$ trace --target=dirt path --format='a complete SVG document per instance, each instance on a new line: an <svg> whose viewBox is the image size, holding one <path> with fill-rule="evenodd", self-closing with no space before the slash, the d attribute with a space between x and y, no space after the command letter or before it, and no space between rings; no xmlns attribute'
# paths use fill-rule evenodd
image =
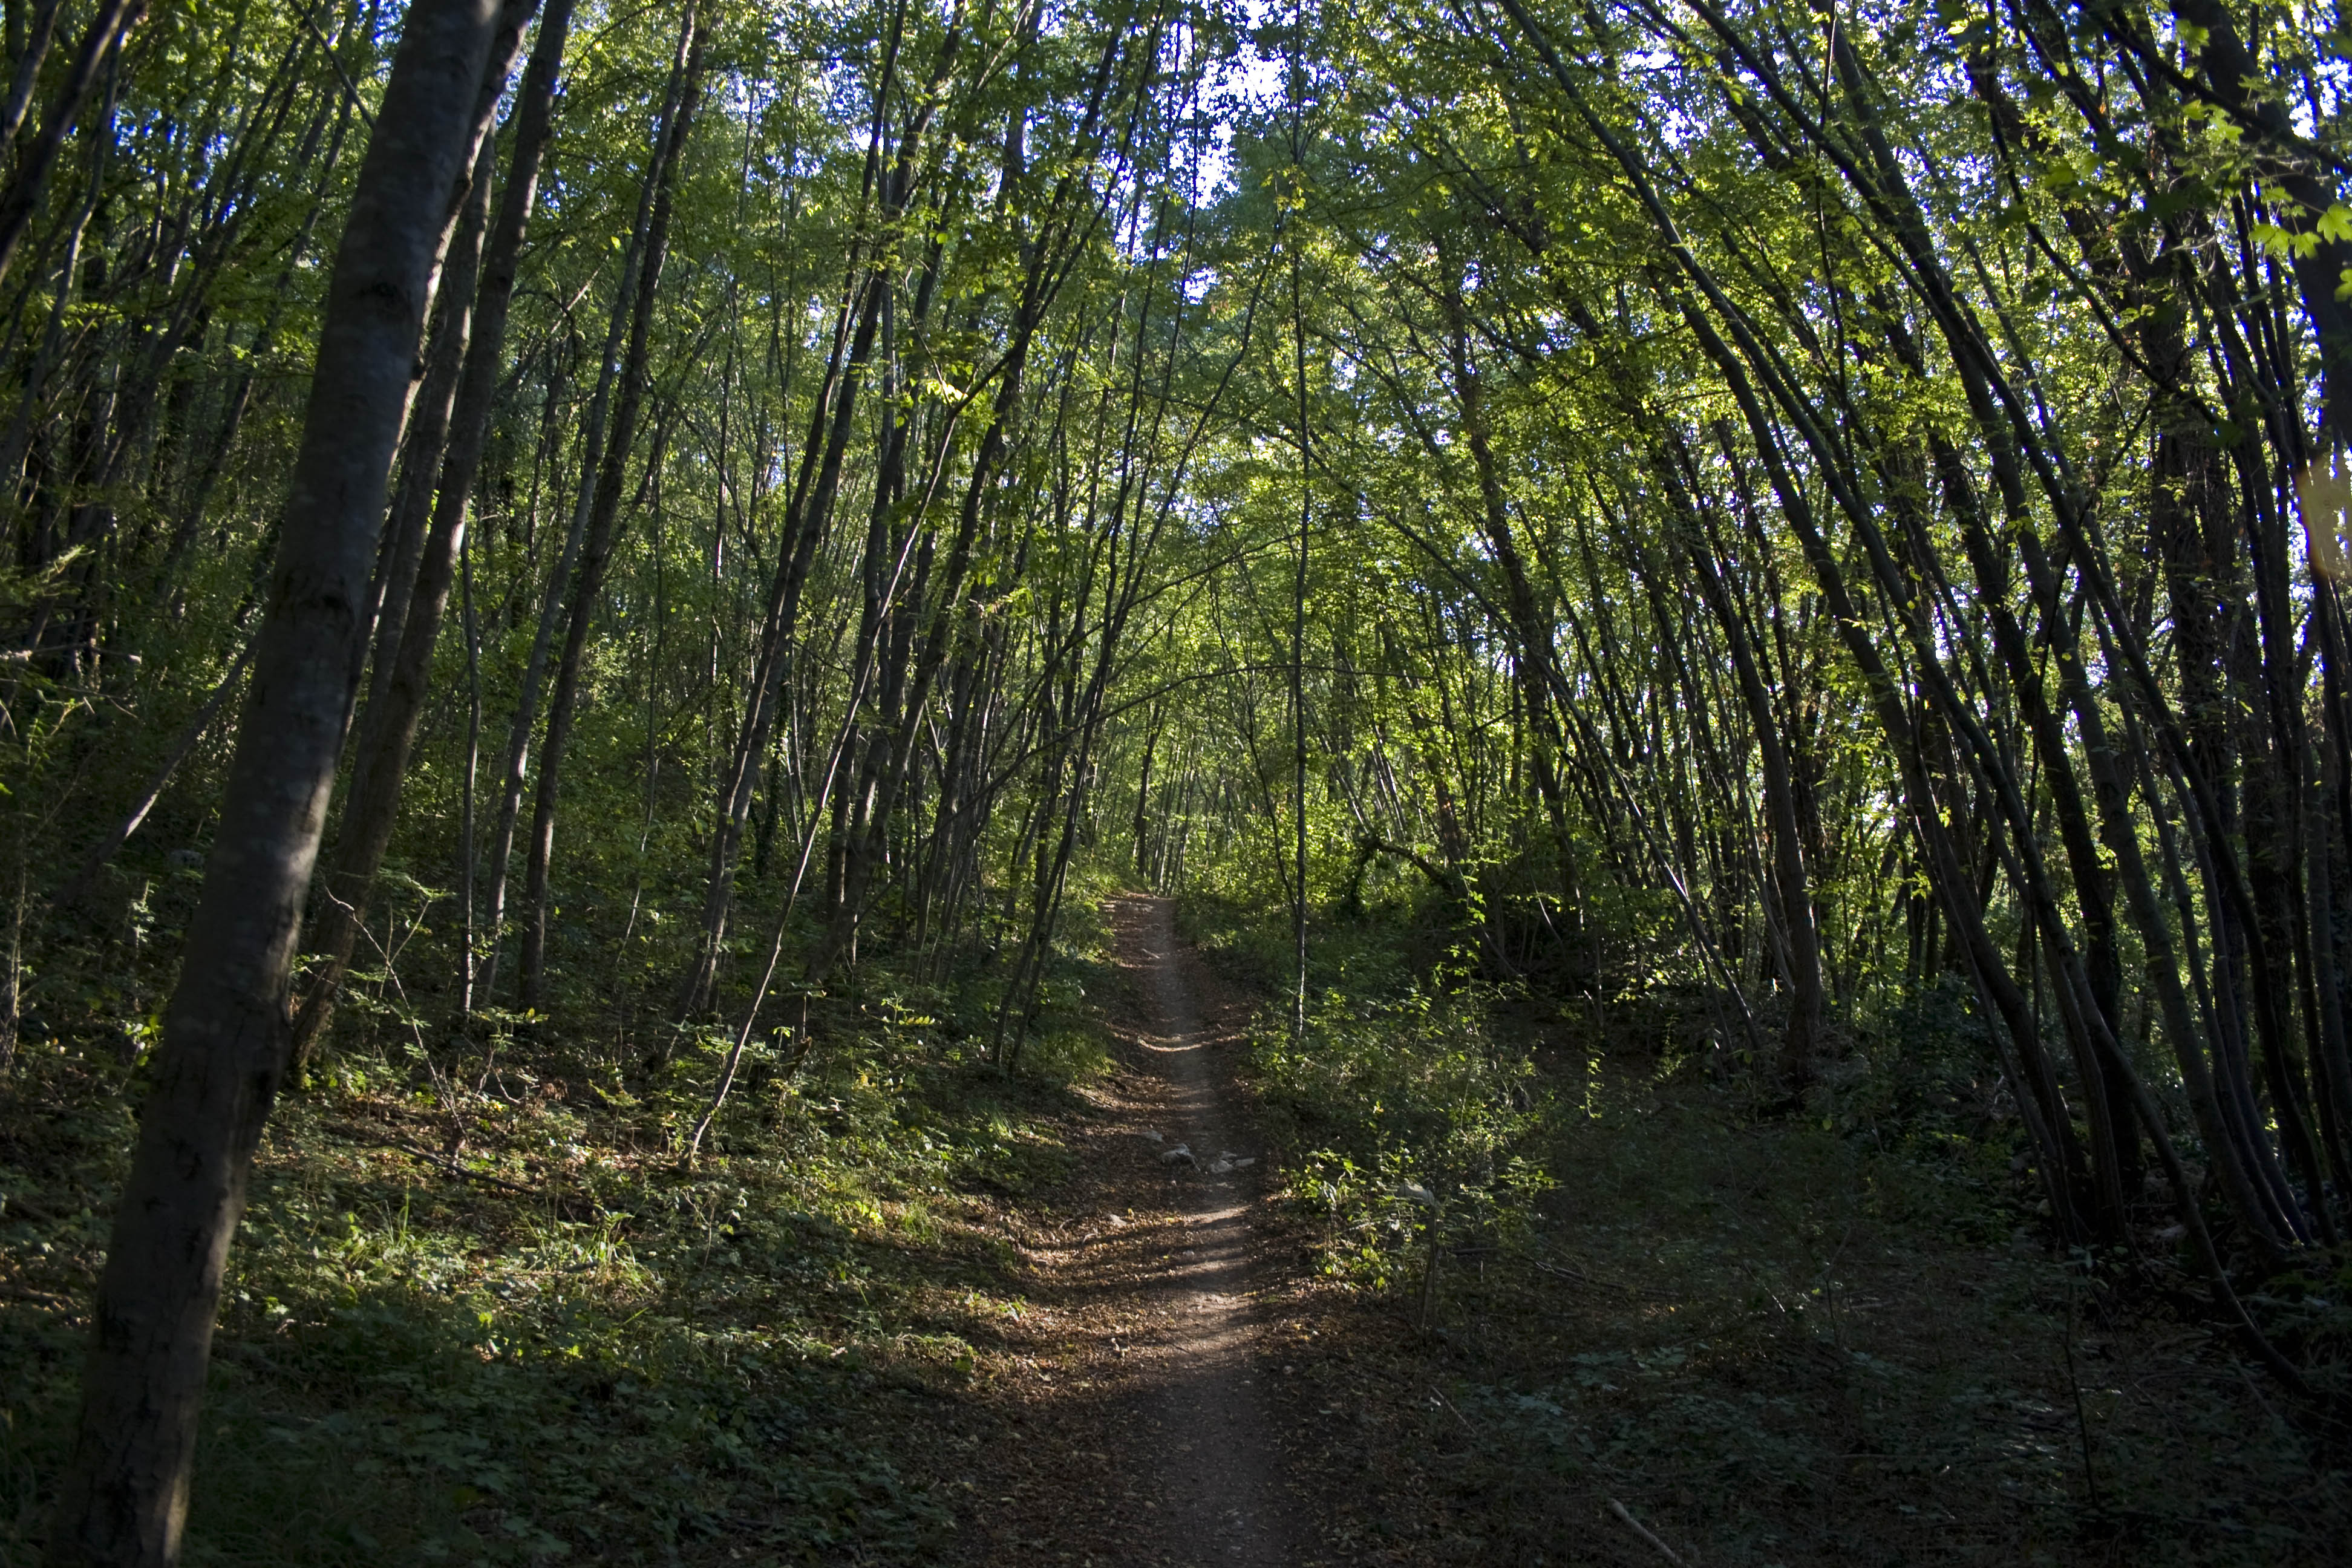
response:
<svg viewBox="0 0 2352 1568"><path fill-rule="evenodd" d="M1194 1164L1174 1162L1181 1221L1170 1239L1177 1245L1149 1287L1154 1312L1168 1327L1157 1357L1159 1421L1166 1432L1163 1477L1172 1506L1195 1557L1236 1564L1273 1564L1289 1561L1278 1452L1259 1384L1262 1374L1251 1298L1255 1277L1265 1272L1249 1222L1259 1184L1255 1166L1223 1172L1230 1160L1260 1158L1223 1111L1220 1066L1208 1058L1213 1034L1203 1023L1192 973L1199 960L1177 943L1168 900L1131 900L1116 911L1122 968L1146 972L1155 1028L1136 1042L1162 1077L1160 1161L1173 1161L1175 1147L1190 1147Z"/></svg>
<svg viewBox="0 0 2352 1568"><path fill-rule="evenodd" d="M1310 1265L1323 1227L1268 1198L1286 1184L1257 1136L1255 1095L1234 1078L1248 1010L1174 935L1165 902L1129 898L1109 907L1123 982L1105 1004L1118 1037L1118 1069L1054 1112L1055 1174L990 1202L984 1370L963 1397L934 1408L961 1529L956 1568L1207 1568L1223 1564L1318 1568L1655 1568L1656 1563L2132 1562L2336 1563L2346 1490L2221 1344L2153 1295L2090 1308L2032 1228L2027 1188L2002 1189L1945 1154L1891 1154L1809 1118L1764 1117L1695 1073L1677 1079L1638 1046L1608 1061L1561 1051L1546 1072L1581 1109L1531 1151L1559 1186L1530 1205L1510 1242L1452 1247L1424 1314L1415 1269L1344 1279ZM1549 1019L1496 1017L1507 1038L1542 1039ZM1226 1151L1259 1163L1215 1173ZM1202 1164L1160 1160L1181 1142Z"/></svg>
<svg viewBox="0 0 2352 1568"><path fill-rule="evenodd" d="M1079 1173L1049 1211L1031 1210L1036 1231L1020 1240L1033 1309L1017 1337L1034 1351L1006 1417L1022 1434L1006 1489L975 1500L981 1562L1164 1563L1169 1568L1282 1568L1307 1563L1307 1513L1286 1464L1270 1384L1283 1374L1259 1302L1285 1279L1265 1206L1268 1171L1227 1061L1244 1018L1194 954L1177 942L1167 900L1131 897L1110 906L1128 994L1114 1007L1121 1069L1093 1097L1102 1114L1077 1145Z"/></svg>

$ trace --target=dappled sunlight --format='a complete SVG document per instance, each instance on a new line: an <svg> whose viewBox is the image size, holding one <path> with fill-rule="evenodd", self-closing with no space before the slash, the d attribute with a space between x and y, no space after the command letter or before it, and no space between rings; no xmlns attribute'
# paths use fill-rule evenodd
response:
<svg viewBox="0 0 2352 1568"><path fill-rule="evenodd" d="M1038 1343L1057 1346L1053 1371L1027 1368L1022 1384L1034 1418L1076 1429L1099 1420L1122 1446L1153 1529L1171 1532L1150 1545L1181 1562L1289 1563L1298 1536L1284 1500L1284 1476L1265 1398L1271 1378L1258 1297L1269 1281L1265 1247L1255 1226L1265 1215L1260 1165L1214 1175L1206 1171L1243 1121L1212 1050L1234 1037L1207 1025L1164 900L1118 900L1111 911L1133 993L1117 1036L1131 1055L1116 1086L1123 1097L1082 1154L1079 1211L1024 1240L1023 1250L1042 1310L1030 1326ZM1054 1538L1068 1542L1087 1534L1059 1520ZM1108 1410L1087 1401L1104 1388L1118 1391Z"/></svg>
<svg viewBox="0 0 2352 1568"><path fill-rule="evenodd" d="M0 36L0 1568L404 1568L423 1563L860 1568L2336 1567L2352 1514L2352 5L2241 0L1055 1L660 0L12 0Z"/></svg>

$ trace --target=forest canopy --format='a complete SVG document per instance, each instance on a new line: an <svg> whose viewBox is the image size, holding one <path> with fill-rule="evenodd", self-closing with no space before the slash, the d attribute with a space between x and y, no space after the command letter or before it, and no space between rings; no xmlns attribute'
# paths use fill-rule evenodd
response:
<svg viewBox="0 0 2352 1568"><path fill-rule="evenodd" d="M2329 6L2183 1L1402 0L1391 5L672 0L627 8L571 0L9 0L0 125L0 1186L33 1201L70 1153L109 1188L75 1247L79 1426L37 1488L56 1563L176 1560L215 1319L236 1306L250 1173L360 1104L408 1104L450 1180L537 1181L486 1152L501 1069L593 1096L651 1166L687 1173L750 1156L782 1086L945 1049L966 1076L1049 1071L1084 1029L1082 949L1108 891L1162 892L1244 955L1272 1083L1427 1124L1297 1169L1310 1210L1428 1183L1499 1214L1543 1185L1517 1143L1526 1052L1380 1089L1458 1009L1528 1019L1546 1047L1646 1052L1769 1120L1883 1106L1882 1142L1924 1116L1998 1170L2033 1235L2115 1292L2170 1293L2301 1422L2343 1422L2352 1203L2352 22Z"/></svg>

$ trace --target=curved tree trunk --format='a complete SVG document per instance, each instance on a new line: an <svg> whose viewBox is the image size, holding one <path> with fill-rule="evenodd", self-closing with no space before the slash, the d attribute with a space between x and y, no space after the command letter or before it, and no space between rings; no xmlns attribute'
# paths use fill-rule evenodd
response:
<svg viewBox="0 0 2352 1568"><path fill-rule="evenodd" d="M1823 1019L1824 996L1820 942L1797 807L1795 777L1776 707L1768 689L1743 619L1716 563L1716 543L1707 536L1691 499L1675 484L1675 497L1693 532L1687 550L1703 597L1728 645L1739 690L1757 742L1773 858L1772 885L1779 903L1790 984L1790 1005L1782 1037L1781 1073L1791 1087L1801 1089L1813 1080ZM1661 465L1672 479L1674 468Z"/></svg>

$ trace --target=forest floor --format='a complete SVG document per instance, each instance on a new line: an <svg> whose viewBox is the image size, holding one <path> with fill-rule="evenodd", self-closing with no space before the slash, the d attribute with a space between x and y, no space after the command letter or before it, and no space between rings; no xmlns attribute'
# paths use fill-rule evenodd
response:
<svg viewBox="0 0 2352 1568"><path fill-rule="evenodd" d="M1975 1131L1965 1081L1913 1104L1897 1046L1848 1063L1801 1116L1758 1105L1652 1005L1612 1012L1604 1033L1570 1015L1496 1000L1476 1038L1534 1061L1526 1158L1551 1184L1513 1215L1445 1211L1433 1284L1423 1211L1370 1184L1325 1202L1332 1150L1381 1140L1267 1067L1261 996L1212 917L1180 942L1166 900L1117 898L1073 947L1072 985L1012 1076L910 991L839 997L828 1052L751 1073L694 1169L676 1154L718 1068L709 1045L647 1083L628 1037L567 1037L467 1063L352 1051L272 1122L225 1305L190 1522L189 1563L783 1563L1496 1568L2056 1563L2330 1564L2352 1531L2346 1451L2316 1437L2204 1322L2153 1218L2128 1289L2095 1288L2053 1256L2032 1214L2032 1183ZM59 1035L0 1094L0 1568L37 1563L140 1069L104 1037ZM1362 973L1394 980L1411 967L1368 942Z"/></svg>
<svg viewBox="0 0 2352 1568"><path fill-rule="evenodd" d="M1119 1065L1088 1094L1071 1179L1027 1210L1018 1272L1028 1308L1006 1333L1014 1372L987 1388L999 1479L969 1495L958 1558L973 1563L1613 1564L2336 1563L2352 1506L2344 1458L2298 1429L2228 1343L2169 1310L2187 1281L2165 1271L2130 1298L2093 1291L2053 1258L2015 1203L2021 1180L1967 1160L1961 1142L1856 1140L1837 1115L1757 1118L1723 1091L1638 1050L1612 1060L1537 1038L1550 1092L1581 1099L1543 1152L1559 1184L1513 1246L1444 1247L1433 1289L1409 1253L1380 1290L1329 1266L1338 1238L1287 1198L1302 1130L1264 1114L1244 1062L1250 1000L1174 935L1166 901L1129 898L1111 906L1122 991L1107 1002ZM1218 1177L1163 1159L1181 1141L1200 1161L1238 1152L1258 1163Z"/></svg>

